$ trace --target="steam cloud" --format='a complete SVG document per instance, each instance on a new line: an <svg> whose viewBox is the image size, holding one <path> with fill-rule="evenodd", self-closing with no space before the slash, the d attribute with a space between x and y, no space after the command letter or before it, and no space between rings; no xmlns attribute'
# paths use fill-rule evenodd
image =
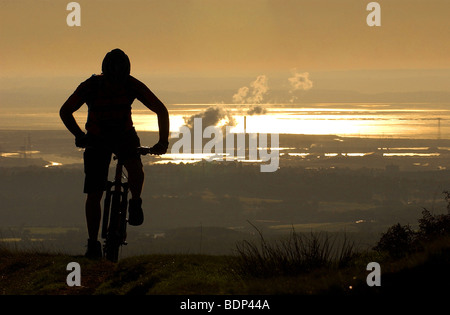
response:
<svg viewBox="0 0 450 315"><path fill-rule="evenodd" d="M249 115L262 115L267 112L266 108L260 104L263 102L269 90L268 83L268 79L266 75L259 75L256 79L247 86L241 87L232 97L233 103L235 104L250 105L245 114ZM232 115L232 112L217 105L209 107L202 112L188 117L184 117L184 120L187 127L193 128L195 118L202 118L203 126L235 126L236 122ZM313 82L310 80L308 72L298 72L295 68L292 72L292 76L288 79L290 87L289 94L291 94L291 98L290 103L294 102L297 98L295 94L296 91L303 91L310 90L313 86Z"/></svg>
<svg viewBox="0 0 450 315"><path fill-rule="evenodd" d="M236 94L234 94L232 99L235 104L253 104L247 112L247 114L251 115L258 114L262 114L266 113L266 109L261 106L254 105L261 103L268 91L268 80L266 75L259 75L256 80L250 83L250 88L246 86L239 88Z"/></svg>
<svg viewBox="0 0 450 315"><path fill-rule="evenodd" d="M203 126L213 126L222 125L235 126L236 123L230 112L220 107L216 106L211 106L204 111L198 114L193 115L189 117L184 117L184 120L187 127L193 128L194 124L194 118L202 118Z"/></svg>
<svg viewBox="0 0 450 315"><path fill-rule="evenodd" d="M261 115L266 113L267 111L264 107L257 105L255 105L251 107L247 112L248 115Z"/></svg>
<svg viewBox="0 0 450 315"><path fill-rule="evenodd" d="M313 83L309 78L309 74L310 73L306 72L301 73L294 69L293 72L293 76L287 79L289 80L290 86L291 87L289 93L293 95L292 96L290 102L294 102L297 98L297 97L298 96L294 95L295 91L302 90L304 91L309 90L313 87Z"/></svg>

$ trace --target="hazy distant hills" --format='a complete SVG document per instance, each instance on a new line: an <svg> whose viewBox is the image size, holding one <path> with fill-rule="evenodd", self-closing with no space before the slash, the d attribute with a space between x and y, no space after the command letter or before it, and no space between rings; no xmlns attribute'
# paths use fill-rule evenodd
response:
<svg viewBox="0 0 450 315"><path fill-rule="evenodd" d="M450 92L442 91L393 92L375 93L364 93L348 90L320 90L316 89L299 93L297 98L294 104L317 103L352 103L356 102L369 103L387 102L404 103L450 103ZM179 92L175 91L160 91L159 95L163 99L167 100L167 104L178 103L209 103L214 104L227 103L231 103L231 96L236 91L230 90L200 90L196 91ZM284 104L290 104L290 99L291 95L285 90L269 90L265 98L266 103L273 104L281 103Z"/></svg>
<svg viewBox="0 0 450 315"><path fill-rule="evenodd" d="M291 104L289 99L290 94L283 90L270 90L265 97L265 103L272 104L290 104L299 106L314 103L407 103L408 109L412 106L419 106L411 103L433 103L433 107L447 107L450 102L450 92L442 91L390 92L369 94L352 91L320 90L313 90L300 93L295 102ZM25 91L11 90L9 91L0 91L0 102L2 110L7 110L13 112L19 112L28 111L33 113L43 111L47 112L52 111L58 112L60 107L72 91L68 92L56 91L53 93L46 93L43 91ZM158 97L166 103L169 109L171 104L214 104L231 103L232 90L225 89L223 90L172 91L162 90L158 92ZM137 109L144 109L143 105L136 101L134 105Z"/></svg>
<svg viewBox="0 0 450 315"><path fill-rule="evenodd" d="M266 79L262 96L257 102L261 104L294 103L300 105L314 103L347 103L352 102L377 103L381 102L398 103L431 103L438 106L450 103L450 73L447 69L435 70L348 71L318 72L310 71L308 75L312 86L306 90L300 89L293 91L289 81L291 74L288 70L283 72L271 73L262 71L258 72L241 74L181 73L134 75L147 85L169 108L171 104L228 104L233 103L233 96L243 87L248 87L251 93L252 85L258 76L262 76ZM58 111L62 104L82 81L86 80L90 74L80 77L48 77L12 78L0 77L0 113L4 110L12 112L21 112Z"/></svg>

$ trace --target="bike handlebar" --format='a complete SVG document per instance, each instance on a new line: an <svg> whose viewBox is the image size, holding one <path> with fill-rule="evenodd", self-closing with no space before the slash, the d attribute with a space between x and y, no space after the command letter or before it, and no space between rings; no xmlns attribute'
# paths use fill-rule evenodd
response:
<svg viewBox="0 0 450 315"><path fill-rule="evenodd" d="M149 154L153 155L157 155L152 149L152 147L142 146L141 146L137 148L138 153L142 155L146 155Z"/></svg>
<svg viewBox="0 0 450 315"><path fill-rule="evenodd" d="M154 149L152 147L142 146L138 147L137 146L137 150L138 154L143 155L148 155L146 154L155 155L161 155L154 151ZM114 153L113 159L116 160L118 159L116 155Z"/></svg>

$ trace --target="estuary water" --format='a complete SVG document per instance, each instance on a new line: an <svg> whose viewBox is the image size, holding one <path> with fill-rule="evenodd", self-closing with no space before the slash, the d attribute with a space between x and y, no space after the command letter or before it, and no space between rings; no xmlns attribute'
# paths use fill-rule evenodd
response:
<svg viewBox="0 0 450 315"><path fill-rule="evenodd" d="M204 117L204 126L214 124L227 124L233 126L233 131L240 132L257 133L301 134L310 135L328 135L386 138L445 139L450 138L450 104L402 103L316 103L312 104L258 104L254 105L218 104L173 104L167 105L170 115L171 131L176 132L191 117ZM0 130L62 130L64 127L58 115L58 108L53 112L30 112L14 113L0 112ZM157 131L157 116L136 102L133 106L133 118L137 131ZM74 115L79 123L83 127L87 114L87 110L85 106Z"/></svg>

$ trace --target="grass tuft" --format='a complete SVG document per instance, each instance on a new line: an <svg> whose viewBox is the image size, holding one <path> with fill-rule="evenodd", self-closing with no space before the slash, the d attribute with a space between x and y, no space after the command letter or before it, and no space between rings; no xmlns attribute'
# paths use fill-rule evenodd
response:
<svg viewBox="0 0 450 315"><path fill-rule="evenodd" d="M349 241L345 234L343 239L338 242L337 236L331 236L327 233L321 232L306 234L297 233L293 228L287 239L270 242L266 241L260 230L250 222L249 223L255 228L259 235L259 243L252 242L245 240L236 245L238 256L236 270L239 275L243 276L262 277L285 276L291 276L309 272L315 269L326 268L340 268L348 266L357 255L355 248L354 242Z"/></svg>

